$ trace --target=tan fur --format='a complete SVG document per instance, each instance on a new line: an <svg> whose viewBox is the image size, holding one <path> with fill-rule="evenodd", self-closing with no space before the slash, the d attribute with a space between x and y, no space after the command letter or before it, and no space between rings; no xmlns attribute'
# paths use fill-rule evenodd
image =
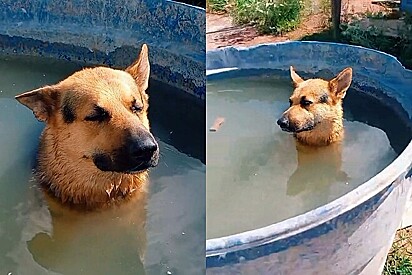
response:
<svg viewBox="0 0 412 275"><path fill-rule="evenodd" d="M126 130L138 126L149 131L150 127L147 116L148 104L148 95L144 92L147 88L150 69L148 58L147 46L144 45L138 59L128 68L124 71L101 67L85 69L75 73L56 85L48 86L16 96L17 100L31 109L38 119L47 123L42 133L38 157L37 172L38 179L48 187L63 202L86 205L88 207L96 207L128 197L136 190L141 189L147 180L147 171L132 174L102 171L93 164L91 158L96 149L104 151L110 151L118 147ZM110 122L103 124L95 123L85 120L96 105L104 107L111 115ZM75 110L76 120L71 123L65 123L61 108L65 105L71 105ZM142 105L144 109L136 115L130 111L129 106L133 100Z"/></svg>
<svg viewBox="0 0 412 275"><path fill-rule="evenodd" d="M288 180L287 194L293 196L303 192L314 193L318 196L321 194L325 197L324 200L327 201L329 194L330 181L344 182L348 181L348 176L341 170L342 160L342 148L341 144L344 136L342 101L351 82L352 78L352 68L347 68L330 81L319 79L315 79L303 80L295 71L292 66L290 70L293 83L295 87L290 99L291 106L284 112L282 117L278 122L284 119L288 122L288 128L284 129L294 132L294 136L297 140L296 147L298 155L298 167ZM307 100L310 104L304 104ZM312 188L305 188L310 185Z"/></svg>
<svg viewBox="0 0 412 275"><path fill-rule="evenodd" d="M334 142L342 140L344 135L342 101L351 82L352 76L352 68L346 68L335 78L330 81L319 79L311 79L304 81L295 71L291 66L291 75L295 88L290 98L292 104L290 108L285 111L282 118L287 118L290 124L293 129L303 129L309 125L314 125L313 129L293 133L299 143L314 146L319 146L328 145ZM301 104L303 98L312 103L307 106ZM321 102L321 96L327 97L326 102Z"/></svg>
<svg viewBox="0 0 412 275"><path fill-rule="evenodd" d="M290 110L290 116L293 116L293 119L300 122L304 120L308 113L311 115L316 114L321 115L323 123L321 123L312 130L298 133L296 135L297 140L303 144L314 145L327 145L331 143L342 139L344 134L343 123L342 125L343 114L342 103L341 101L333 102L333 100L329 99L329 103L324 106L315 103L314 105L309 107L308 111L304 110L298 105L293 106ZM316 102L319 92L322 91L328 92L329 87L328 82L321 79L310 79L297 86L291 98L293 101L297 101L301 96L305 95L307 99Z"/></svg>

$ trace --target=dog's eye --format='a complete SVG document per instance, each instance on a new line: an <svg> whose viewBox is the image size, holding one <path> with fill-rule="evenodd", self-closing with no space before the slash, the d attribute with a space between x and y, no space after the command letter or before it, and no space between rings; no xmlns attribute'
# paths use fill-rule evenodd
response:
<svg viewBox="0 0 412 275"><path fill-rule="evenodd" d="M138 103L133 103L132 108L131 106L131 110L133 113L137 113L142 111L143 110L143 106L136 104Z"/></svg>
<svg viewBox="0 0 412 275"><path fill-rule="evenodd" d="M292 106L293 104L293 102L290 98L289 100L289 105Z"/></svg>
<svg viewBox="0 0 412 275"><path fill-rule="evenodd" d="M327 103L328 99L328 95L326 94L325 94L321 96L319 102L322 103Z"/></svg>
<svg viewBox="0 0 412 275"><path fill-rule="evenodd" d="M108 120L110 117L110 115L108 111L101 107L97 106L96 106L93 113L85 117L85 120L88 121L93 121L102 122Z"/></svg>
<svg viewBox="0 0 412 275"><path fill-rule="evenodd" d="M306 107L307 106L311 105L313 102L308 100L302 99L300 103L301 103L301 105Z"/></svg>

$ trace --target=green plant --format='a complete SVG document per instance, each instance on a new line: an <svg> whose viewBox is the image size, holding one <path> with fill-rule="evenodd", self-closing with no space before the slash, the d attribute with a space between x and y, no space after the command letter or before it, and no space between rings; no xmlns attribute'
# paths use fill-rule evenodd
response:
<svg viewBox="0 0 412 275"><path fill-rule="evenodd" d="M330 6L332 5L331 2L333 1L329 0L320 0L320 6L322 13L326 14L330 19L332 15L331 12L332 7Z"/></svg>
<svg viewBox="0 0 412 275"><path fill-rule="evenodd" d="M410 259L402 255L401 255L395 251L396 252L392 252L388 255L384 268L383 275L411 275L412 273L412 263Z"/></svg>
<svg viewBox="0 0 412 275"><path fill-rule="evenodd" d="M367 18L376 19L384 19L388 16L382 12L381 11L376 13L377 12L373 12L367 11L369 12L365 12L367 13L365 14Z"/></svg>
<svg viewBox="0 0 412 275"><path fill-rule="evenodd" d="M389 36L384 34L382 30L374 26L370 26L367 28L362 28L359 21L354 21L348 24L342 24L342 33L341 42L358 45L386 52L397 57L401 63L410 69L412 66L412 25L405 20L405 26L401 29L398 30L398 36Z"/></svg>
<svg viewBox="0 0 412 275"><path fill-rule="evenodd" d="M397 43L393 44L397 39L393 37L389 37L384 35L382 30L374 26L370 26L365 29L360 26L359 22L355 22L348 24L342 24L342 39L352 44L360 45L366 47L381 50L387 49L391 47L396 46Z"/></svg>
<svg viewBox="0 0 412 275"><path fill-rule="evenodd" d="M221 12L226 11L226 8L228 4L228 0L207 0L207 8L212 11L217 12Z"/></svg>
<svg viewBox="0 0 412 275"><path fill-rule="evenodd" d="M387 257L383 272L383 275L411 275L412 273L411 249L412 245L412 241L411 234L412 232L410 227L398 231L395 238L390 251Z"/></svg>
<svg viewBox="0 0 412 275"><path fill-rule="evenodd" d="M311 41L320 41L337 42L358 45L382 51L393 55L407 68L412 69L412 18L410 14L404 17L404 26L398 30L398 34L395 36L389 36L384 34L383 30L373 26L373 25L367 28L361 26L361 20L355 20L349 23L342 23L341 26L342 31L340 39L338 41L334 38L330 29L325 30L319 33L309 35L302 38L302 40ZM383 21L387 19L379 19Z"/></svg>
<svg viewBox="0 0 412 275"><path fill-rule="evenodd" d="M232 14L237 24L250 24L255 25L260 33L273 33L277 34L292 30L296 28L300 22L302 10L304 9L303 0L236 0Z"/></svg>

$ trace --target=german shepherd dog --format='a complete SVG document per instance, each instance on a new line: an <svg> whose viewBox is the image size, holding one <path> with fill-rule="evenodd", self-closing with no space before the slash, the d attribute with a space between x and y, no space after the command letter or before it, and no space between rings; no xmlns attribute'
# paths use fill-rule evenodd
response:
<svg viewBox="0 0 412 275"><path fill-rule="evenodd" d="M281 129L288 132L292 132L299 143L312 146L319 146L328 145L334 142L342 140L344 134L342 101L352 81L352 68L346 68L333 79L329 81L321 79L310 79L305 81L297 74L292 66L290 68L291 77L295 88L292 95L289 100L290 106L283 114L277 122Z"/></svg>
<svg viewBox="0 0 412 275"><path fill-rule="evenodd" d="M292 132L296 140L296 145L298 157L298 166L296 170L290 178L288 184L288 195L295 195L303 190L307 184L302 185L302 182L311 183L319 188L328 188L331 181L347 181L348 178L345 172L341 171L342 155L342 148L341 143L344 137L343 116L342 102L351 83L352 79L352 68L346 68L330 81L319 79L309 79L305 81L297 74L291 65L290 72L294 87L294 90L289 100L290 106L283 114L277 123L283 131Z"/></svg>
<svg viewBox="0 0 412 275"><path fill-rule="evenodd" d="M139 57L124 71L103 67L87 68L75 73L57 84L36 89L16 96L18 101L32 110L36 118L46 124L41 136L37 159L36 178L64 203L94 208L127 199L137 190L143 188L146 181L148 168L157 166L159 154L158 144L151 132L147 114L149 105L147 92L150 70L147 45L143 45Z"/></svg>

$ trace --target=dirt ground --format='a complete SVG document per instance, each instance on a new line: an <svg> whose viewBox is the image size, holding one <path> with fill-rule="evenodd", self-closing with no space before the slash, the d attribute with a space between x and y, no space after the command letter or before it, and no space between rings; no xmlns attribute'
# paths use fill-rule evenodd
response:
<svg viewBox="0 0 412 275"><path fill-rule="evenodd" d="M234 45L243 46L249 46L264 43L277 42L298 39L307 34L313 33L323 30L327 22L327 17L322 14L313 15L303 21L300 27L293 31L280 36L270 35L259 35L254 27L248 26L234 26L230 17L226 14L220 15L207 13L207 50Z"/></svg>
<svg viewBox="0 0 412 275"><path fill-rule="evenodd" d="M241 46L249 46L264 43L269 43L300 39L304 36L319 32L325 29L328 24L328 16L322 13L313 14L304 19L299 28L295 30L278 36L272 35L259 35L254 27L248 26L237 26L233 24L231 17L227 14L217 14L207 13L207 24L206 28L207 44L207 50L234 45ZM385 8L372 4L370 0L342 0L342 18L361 13L385 11Z"/></svg>
<svg viewBox="0 0 412 275"><path fill-rule="evenodd" d="M402 250L402 254L408 254L408 255L412 260L412 237L411 239L412 233L412 226L410 226L403 229L399 230L396 237L395 237L393 250L394 249Z"/></svg>

